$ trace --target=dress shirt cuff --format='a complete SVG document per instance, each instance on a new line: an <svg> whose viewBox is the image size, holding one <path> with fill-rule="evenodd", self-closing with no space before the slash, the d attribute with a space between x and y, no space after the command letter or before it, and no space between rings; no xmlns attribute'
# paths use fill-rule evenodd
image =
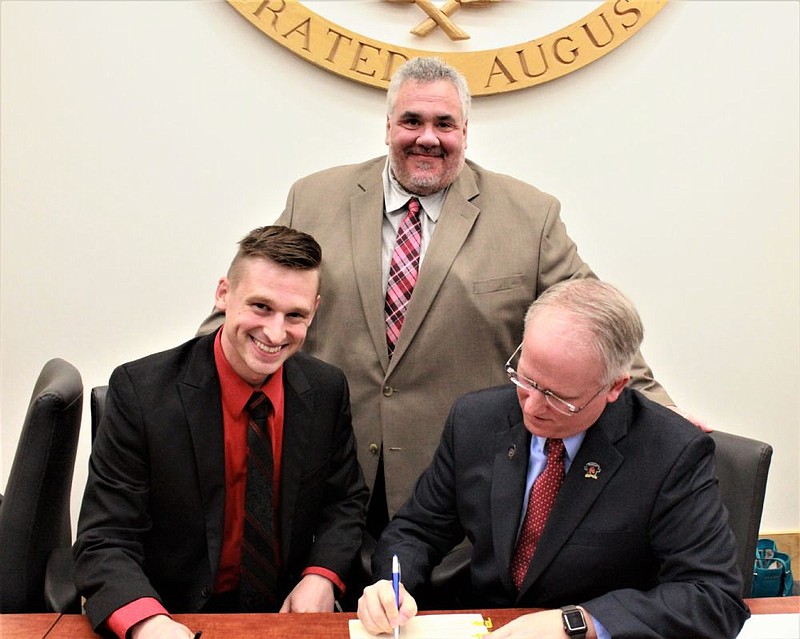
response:
<svg viewBox="0 0 800 639"><path fill-rule="evenodd" d="M309 566L302 573L303 576L311 574L319 575L324 577L331 581L341 594L344 594L346 588L344 583L336 573L325 568L314 566Z"/></svg>
<svg viewBox="0 0 800 639"><path fill-rule="evenodd" d="M123 606L112 613L106 620L106 626L120 639L126 639L128 631L137 623L155 615L161 614L170 615L156 598L144 597L135 600Z"/></svg>
<svg viewBox="0 0 800 639"><path fill-rule="evenodd" d="M610 635L606 628L592 615L589 615L593 621L596 633L598 639L611 639Z"/></svg>

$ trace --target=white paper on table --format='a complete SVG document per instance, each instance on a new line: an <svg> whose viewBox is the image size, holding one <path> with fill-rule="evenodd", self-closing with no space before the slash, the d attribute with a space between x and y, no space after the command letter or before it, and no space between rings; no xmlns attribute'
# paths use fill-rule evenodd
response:
<svg viewBox="0 0 800 639"><path fill-rule="evenodd" d="M741 632L736 639L800 639L800 613L781 613L779 614L754 614L746 621Z"/></svg>
<svg viewBox="0 0 800 639"><path fill-rule="evenodd" d="M477 613L458 613L449 614L417 615L400 628L400 639L470 639L483 637L489 632L482 616ZM350 639L375 639L376 635L369 634L358 619L349 620L349 627ZM376 637L393 637L393 633L384 633Z"/></svg>

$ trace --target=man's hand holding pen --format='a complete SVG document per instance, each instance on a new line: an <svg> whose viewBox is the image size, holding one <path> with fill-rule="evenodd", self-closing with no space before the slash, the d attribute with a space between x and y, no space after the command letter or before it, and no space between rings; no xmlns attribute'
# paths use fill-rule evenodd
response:
<svg viewBox="0 0 800 639"><path fill-rule="evenodd" d="M358 617L368 632L375 635L392 632L403 625L417 614L417 605L415 600L405 589L401 581L399 585L399 608L396 602L396 596L392 581L387 579L379 581L365 589L358 603Z"/></svg>

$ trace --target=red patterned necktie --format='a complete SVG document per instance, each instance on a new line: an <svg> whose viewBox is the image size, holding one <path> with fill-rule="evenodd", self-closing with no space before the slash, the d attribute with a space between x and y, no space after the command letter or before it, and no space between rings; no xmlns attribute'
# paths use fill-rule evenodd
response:
<svg viewBox="0 0 800 639"><path fill-rule="evenodd" d="M245 500L245 517L242 547L240 593L242 612L277 612L277 551L274 532L273 491L274 467L271 441L266 419L272 404L263 392L254 392L245 408L249 414L247 445L247 476Z"/></svg>
<svg viewBox="0 0 800 639"><path fill-rule="evenodd" d="M417 280L420 259L421 235L420 202L415 198L411 198L408 203L408 212L400 225L391 259L385 305L386 329L386 337L389 356L391 357L402 327L407 307Z"/></svg>
<svg viewBox="0 0 800 639"><path fill-rule="evenodd" d="M527 572L537 544L540 538L564 477L564 445L562 439L548 439L546 443L547 451L547 460L545 468L535 481L531 489L523 525L512 560L511 569L512 577L517 588L519 588Z"/></svg>

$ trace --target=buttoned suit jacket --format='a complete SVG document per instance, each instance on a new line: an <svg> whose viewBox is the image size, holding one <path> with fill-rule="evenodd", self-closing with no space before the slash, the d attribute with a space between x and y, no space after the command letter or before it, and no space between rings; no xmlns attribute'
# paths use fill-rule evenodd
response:
<svg viewBox="0 0 800 639"><path fill-rule="evenodd" d="M94 442L75 548L77 586L86 599L86 610L95 628L115 610L140 597L157 597L170 612L199 612L212 594L220 558L224 522L225 476L223 423L219 379L214 360L214 334L192 340L179 347L123 365L113 372L108 388L105 417ZM280 504L281 571L279 601L286 596L308 566L321 566L346 579L361 542L367 491L357 460L351 423L348 386L341 370L299 352L284 363L284 420Z"/></svg>
<svg viewBox="0 0 800 639"><path fill-rule="evenodd" d="M301 179L289 191L285 209L277 222L312 234L322 247L321 303L303 349L343 369L350 383L358 456L370 487L374 482L381 446L384 454L387 502L391 516L410 495L415 481L430 462L451 404L463 393L506 382L503 364L521 341L524 314L535 297L552 284L573 277L595 277L581 259L560 218L558 199L510 176L490 172L469 161L446 193L441 214L427 249L393 356L389 361L385 336L384 298L381 263L381 230L384 206L383 175L385 156L359 164L332 168ZM662 403L671 402L640 357L634 370L634 384Z"/></svg>
<svg viewBox="0 0 800 639"><path fill-rule="evenodd" d="M513 584L510 567L520 523L529 455L530 434L526 430L513 384L468 394L454 404L432 463L422 476L409 502L403 506L381 536L373 560L373 575L389 575L392 552L400 557L404 584L413 593L427 581L431 567L466 535L473 547L470 569L471 588L467 606L555 608L570 604L582 605L616 637L735 637L749 614L740 597L741 579L737 566L735 541L727 521L713 469L714 440L674 412L627 388L591 426L567 473L519 591Z"/></svg>

